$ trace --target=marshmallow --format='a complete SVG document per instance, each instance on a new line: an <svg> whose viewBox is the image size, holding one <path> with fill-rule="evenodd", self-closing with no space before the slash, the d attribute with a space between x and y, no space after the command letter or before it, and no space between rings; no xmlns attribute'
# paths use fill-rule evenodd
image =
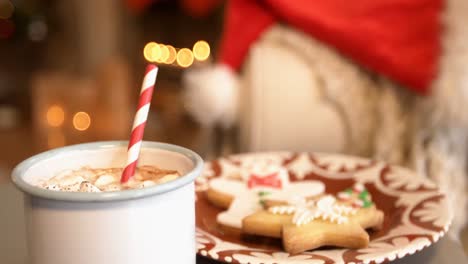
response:
<svg viewBox="0 0 468 264"><path fill-rule="evenodd" d="M79 191L82 192L101 192L101 190L89 182L88 181L84 181L80 184L80 188Z"/></svg>
<svg viewBox="0 0 468 264"><path fill-rule="evenodd" d="M85 180L83 177L74 175L67 175L69 176L60 177L62 178L57 178L56 181L59 185L64 186L68 186L78 184L78 185Z"/></svg>
<svg viewBox="0 0 468 264"><path fill-rule="evenodd" d="M61 185L61 190L63 191L74 192L78 192L80 189L81 184L83 181L79 182L77 182L73 184L69 185Z"/></svg>
<svg viewBox="0 0 468 264"><path fill-rule="evenodd" d="M56 184L47 184L49 185L44 185L44 188L48 190L52 190L59 191L61 190L60 186Z"/></svg>
<svg viewBox="0 0 468 264"><path fill-rule="evenodd" d="M165 183L176 179L180 176L176 174L170 174L168 175L167 175L159 179L157 182L159 184Z"/></svg>
<svg viewBox="0 0 468 264"><path fill-rule="evenodd" d="M94 181L94 185L98 186L102 186L109 185L112 183L116 182L116 178L115 180L114 176L108 174L104 174L104 175L99 176L95 182Z"/></svg>
<svg viewBox="0 0 468 264"><path fill-rule="evenodd" d="M114 184L111 184L104 186L100 188L101 190L102 191L107 192L118 191L122 189L121 185L117 183L112 183Z"/></svg>
<svg viewBox="0 0 468 264"><path fill-rule="evenodd" d="M155 182L150 180L145 180L147 181L143 181L143 187L148 187L156 185L156 184Z"/></svg>

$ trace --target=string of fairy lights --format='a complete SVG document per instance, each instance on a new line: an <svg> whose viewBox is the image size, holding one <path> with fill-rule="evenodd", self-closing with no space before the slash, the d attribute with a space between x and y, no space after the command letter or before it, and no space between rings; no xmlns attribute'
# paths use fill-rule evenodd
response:
<svg viewBox="0 0 468 264"><path fill-rule="evenodd" d="M195 61L206 61L210 56L210 45L206 41L200 40L193 45L192 49L186 48L176 48L173 46L154 42L150 42L145 45L143 52L144 57L147 61L156 63L169 65L176 66L184 68L190 67Z"/></svg>

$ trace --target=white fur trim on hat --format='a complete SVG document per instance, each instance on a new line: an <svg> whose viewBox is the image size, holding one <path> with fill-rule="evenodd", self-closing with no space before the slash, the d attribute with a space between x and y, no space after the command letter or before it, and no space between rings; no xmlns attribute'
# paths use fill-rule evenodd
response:
<svg viewBox="0 0 468 264"><path fill-rule="evenodd" d="M433 84L432 91L432 95L429 99L428 109L430 113L433 125L437 126L441 124L468 126L468 116L466 113L466 105L468 101L468 66L468 1L464 0L447 0L443 17L444 29L442 39L442 46L443 50L441 56L439 74Z"/></svg>
<svg viewBox="0 0 468 264"><path fill-rule="evenodd" d="M225 128L232 126L236 122L238 114L238 103L239 83L236 75L230 67L220 64L218 64L187 70L183 77L183 84L185 89L184 100L186 108L195 119L203 125L210 126L219 124Z"/></svg>

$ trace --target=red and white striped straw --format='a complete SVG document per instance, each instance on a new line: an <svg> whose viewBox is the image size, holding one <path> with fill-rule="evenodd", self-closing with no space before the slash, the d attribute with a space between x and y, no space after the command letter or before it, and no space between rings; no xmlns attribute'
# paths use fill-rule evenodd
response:
<svg viewBox="0 0 468 264"><path fill-rule="evenodd" d="M157 66L149 64L146 69L146 70L141 90L136 114L134 118L134 122L128 146L127 155L127 162L126 166L123 171L121 178L121 182L124 183L126 182L134 175L138 161L146 123L150 106L150 105L158 70Z"/></svg>

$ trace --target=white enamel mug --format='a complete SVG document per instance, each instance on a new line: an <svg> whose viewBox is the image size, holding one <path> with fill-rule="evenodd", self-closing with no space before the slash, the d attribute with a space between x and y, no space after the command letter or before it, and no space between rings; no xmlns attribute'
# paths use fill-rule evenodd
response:
<svg viewBox="0 0 468 264"><path fill-rule="evenodd" d="M38 181L52 177L61 171L88 166L97 168L116 167L123 167L126 161L126 142L118 141L81 144L48 151L25 160L14 169L12 176L13 182L24 194L25 202L29 263L36 264L111 264L163 264L170 263L195 264L195 203L194 180L202 171L203 161L197 154L190 150L174 145L152 142L143 142L138 165L151 165L166 169L177 169L183 176L173 181L143 189L96 193L76 193L47 190L34 186Z"/></svg>

